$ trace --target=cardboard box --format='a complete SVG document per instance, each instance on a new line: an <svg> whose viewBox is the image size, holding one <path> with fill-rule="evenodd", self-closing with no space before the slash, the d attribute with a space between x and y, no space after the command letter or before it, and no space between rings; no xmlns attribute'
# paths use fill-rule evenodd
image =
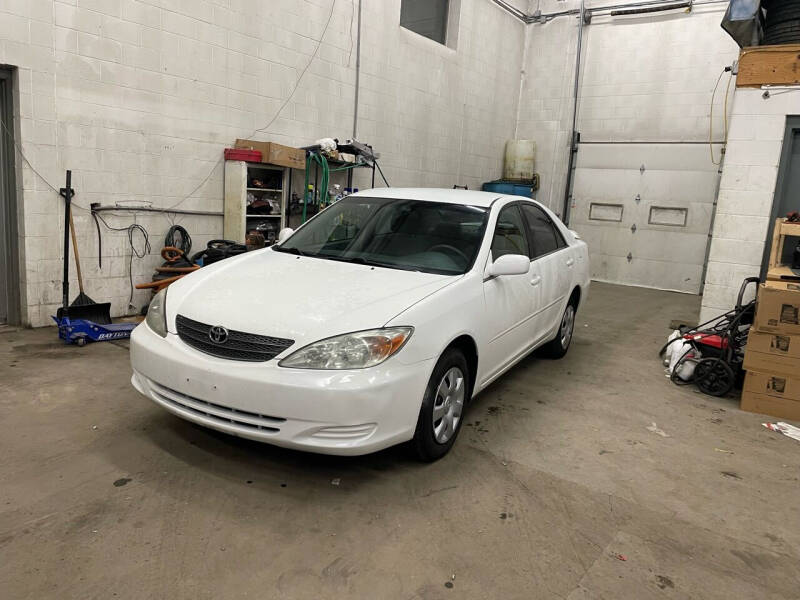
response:
<svg viewBox="0 0 800 600"><path fill-rule="evenodd" d="M775 397L762 394L757 394L750 392L743 392L740 405L740 408L745 411L768 415L788 420L800 421L800 401L790 400Z"/></svg>
<svg viewBox="0 0 800 600"><path fill-rule="evenodd" d="M235 148L251 149L260 151L262 154L261 162L297 169L304 170L306 162L306 154L304 150L286 146L272 142L264 142L251 140L237 139L235 144Z"/></svg>
<svg viewBox="0 0 800 600"><path fill-rule="evenodd" d="M793 377L800 378L800 336L794 335L762 333L751 329L748 338L744 361L744 368L748 371L757 371L765 373L777 373Z"/></svg>
<svg viewBox="0 0 800 600"><path fill-rule="evenodd" d="M792 378L777 374L748 371L745 381L741 399L740 408L745 411L759 413L790 420L800 420L800 377Z"/></svg>
<svg viewBox="0 0 800 600"><path fill-rule="evenodd" d="M769 279L763 284L767 287L784 290L800 292L800 282L796 282L784 280L774 281Z"/></svg>
<svg viewBox="0 0 800 600"><path fill-rule="evenodd" d="M786 400L796 401L800 405L800 373L794 378L786 377L779 374L748 371L745 381L743 391L751 394L764 395Z"/></svg>
<svg viewBox="0 0 800 600"><path fill-rule="evenodd" d="M754 327L757 331L765 333L775 333L789 335L800 335L800 292L791 290L768 287L762 284L759 290Z"/></svg>

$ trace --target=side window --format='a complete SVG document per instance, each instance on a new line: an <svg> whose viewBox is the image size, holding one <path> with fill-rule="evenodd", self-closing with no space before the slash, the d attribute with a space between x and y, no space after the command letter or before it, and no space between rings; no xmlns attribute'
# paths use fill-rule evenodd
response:
<svg viewBox="0 0 800 600"><path fill-rule="evenodd" d="M530 204L523 204L522 209L525 215L528 225L529 236L531 240L532 252L534 258L548 254L567 245L560 233L547 215L541 209L534 205Z"/></svg>
<svg viewBox="0 0 800 600"><path fill-rule="evenodd" d="M519 208L516 204L502 209L499 214L494 234L491 249L493 261L502 256L508 254L521 254L526 256L530 256L527 238L525 232L525 225Z"/></svg>
<svg viewBox="0 0 800 600"><path fill-rule="evenodd" d="M401 8L400 25L423 36L442 44L447 42L447 29L449 10L449 0L401 0Z"/></svg>

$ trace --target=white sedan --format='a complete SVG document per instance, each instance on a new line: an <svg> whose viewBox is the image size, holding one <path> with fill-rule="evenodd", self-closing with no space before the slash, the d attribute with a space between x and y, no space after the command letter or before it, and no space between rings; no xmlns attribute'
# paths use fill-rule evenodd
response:
<svg viewBox="0 0 800 600"><path fill-rule="evenodd" d="M218 262L181 279L153 298L145 323L136 328L131 339L132 383L138 391L179 417L230 434L292 448L331 454L354 455L370 453L408 440L422 460L435 460L448 452L460 431L467 402L533 350L540 347L553 358L564 356L570 346L576 311L586 298L589 283L587 246L548 209L527 198L474 191L393 188L364 191L337 202L294 231L284 230L278 245Z"/></svg>

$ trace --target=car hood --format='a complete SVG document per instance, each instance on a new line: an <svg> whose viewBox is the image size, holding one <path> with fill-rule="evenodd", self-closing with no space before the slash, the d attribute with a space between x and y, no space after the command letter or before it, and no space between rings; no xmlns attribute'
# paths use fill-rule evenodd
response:
<svg viewBox="0 0 800 600"><path fill-rule="evenodd" d="M379 327L416 302L455 281L458 277L369 266L293 255L265 249L222 261L199 270L170 285L167 297L167 319L169 332L175 333L175 319L178 314L211 325L220 325L229 329L295 340L292 351L314 341L342 333Z"/></svg>

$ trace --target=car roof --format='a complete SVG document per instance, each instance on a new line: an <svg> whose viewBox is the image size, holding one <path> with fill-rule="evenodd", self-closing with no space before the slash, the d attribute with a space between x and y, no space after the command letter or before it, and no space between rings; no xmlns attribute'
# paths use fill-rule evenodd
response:
<svg viewBox="0 0 800 600"><path fill-rule="evenodd" d="M374 188L357 192L352 196L428 201L484 207L489 207L496 200L505 197L505 195L491 192L475 191L457 189L435 188Z"/></svg>

